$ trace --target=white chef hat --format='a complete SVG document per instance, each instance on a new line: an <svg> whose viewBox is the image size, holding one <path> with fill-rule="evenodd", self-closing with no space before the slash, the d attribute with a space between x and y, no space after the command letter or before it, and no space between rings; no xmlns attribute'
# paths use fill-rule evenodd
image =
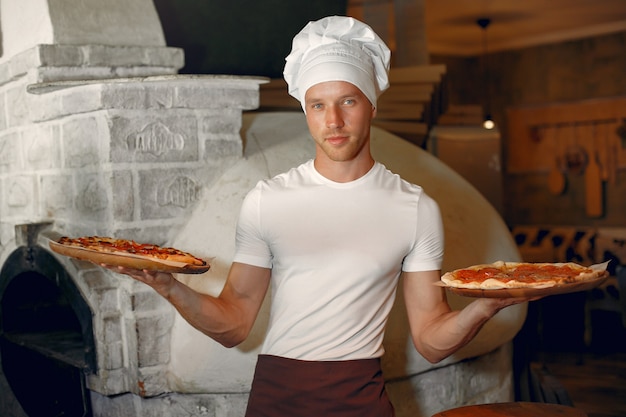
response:
<svg viewBox="0 0 626 417"><path fill-rule="evenodd" d="M293 39L291 52L286 58L284 76L289 88L289 94L299 100L304 110L304 99L306 91L315 84L328 81L345 81L351 83L360 89L375 107L377 99L389 86L388 76L391 52L379 36L367 25L351 17L339 16L330 16L307 24Z"/></svg>

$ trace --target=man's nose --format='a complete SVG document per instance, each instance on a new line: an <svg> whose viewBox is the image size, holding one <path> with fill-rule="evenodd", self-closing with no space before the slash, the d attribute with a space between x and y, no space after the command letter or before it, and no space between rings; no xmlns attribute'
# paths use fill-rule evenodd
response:
<svg viewBox="0 0 626 417"><path fill-rule="evenodd" d="M343 126L343 119L342 114L339 108L334 106L327 109L326 116L326 121L327 127L332 128L338 128Z"/></svg>

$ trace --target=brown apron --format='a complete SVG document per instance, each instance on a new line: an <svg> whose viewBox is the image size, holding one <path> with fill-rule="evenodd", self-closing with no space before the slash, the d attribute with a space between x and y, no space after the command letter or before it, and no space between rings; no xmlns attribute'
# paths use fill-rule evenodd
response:
<svg viewBox="0 0 626 417"><path fill-rule="evenodd" d="M304 361L268 355L259 355L245 417L393 417L395 414L386 392L379 359L350 360L346 361Z"/></svg>

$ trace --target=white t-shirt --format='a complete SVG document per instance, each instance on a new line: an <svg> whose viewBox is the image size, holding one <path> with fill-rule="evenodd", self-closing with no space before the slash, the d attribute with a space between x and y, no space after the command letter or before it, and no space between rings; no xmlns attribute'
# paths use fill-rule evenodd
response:
<svg viewBox="0 0 626 417"><path fill-rule="evenodd" d="M270 323L261 353L303 360L343 360L379 357L384 353L382 342L389 313L394 301L400 271L423 271L440 269L443 255L443 229L438 206L420 187L407 182L378 163L363 177L349 183L337 183L329 180L317 172L311 160L296 168L258 184L245 198L238 223L234 261L272 269Z"/></svg>

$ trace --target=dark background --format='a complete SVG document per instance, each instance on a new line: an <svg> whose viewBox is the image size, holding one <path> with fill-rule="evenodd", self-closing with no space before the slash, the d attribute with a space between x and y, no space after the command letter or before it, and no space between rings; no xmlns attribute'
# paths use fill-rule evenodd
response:
<svg viewBox="0 0 626 417"><path fill-rule="evenodd" d="M168 46L182 48L185 52L185 66L179 73L196 74L222 74L263 76L273 78L281 78L285 60L290 50L292 37L301 30L307 22L331 15L346 15L347 1L337 0L313 0L305 1L283 0L226 0L222 1L180 0L153 0L160 17L166 40Z"/></svg>

